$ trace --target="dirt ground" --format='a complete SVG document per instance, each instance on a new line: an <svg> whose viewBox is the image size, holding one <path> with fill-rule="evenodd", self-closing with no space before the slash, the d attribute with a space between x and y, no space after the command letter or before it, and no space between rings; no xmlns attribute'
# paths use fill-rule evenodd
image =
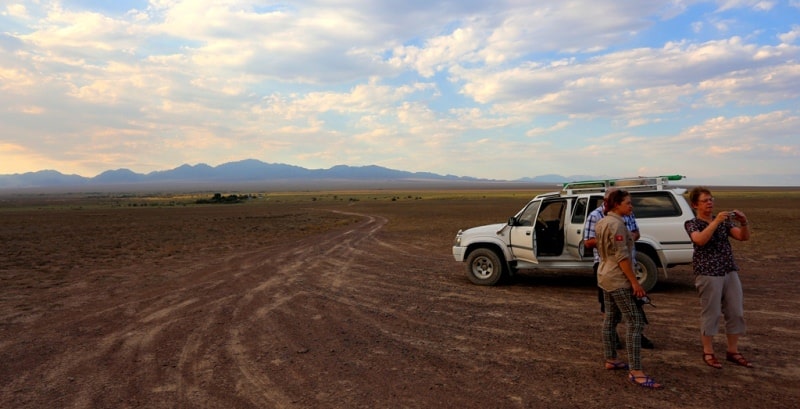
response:
<svg viewBox="0 0 800 409"><path fill-rule="evenodd" d="M698 327L699 308L690 267L675 267L650 295L657 308L647 308L650 324L645 331L657 348L643 351L644 369L666 387L656 392L629 384L623 371L604 371L600 335L601 321L592 271L524 272L511 284L487 288L471 284L451 255L451 240L458 229L507 219L533 195L528 191L504 196L431 192L330 194L291 199L272 194L240 204L197 205L180 201L146 203L136 198L76 195L0 197L0 408L609 408L794 407L800 398L800 314L800 255L798 245L800 195L795 191L718 195L717 210L739 208L751 219L753 235L749 242L733 244L744 287L748 331L739 348L756 365L752 370L724 362L720 371L702 363ZM717 350L724 358L724 337L717 337Z"/></svg>

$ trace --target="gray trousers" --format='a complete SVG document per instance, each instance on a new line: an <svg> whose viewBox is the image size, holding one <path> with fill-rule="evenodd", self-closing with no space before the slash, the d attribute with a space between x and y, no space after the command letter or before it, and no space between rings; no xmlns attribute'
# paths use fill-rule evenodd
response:
<svg viewBox="0 0 800 409"><path fill-rule="evenodd" d="M737 271L733 271L723 276L714 276L698 275L695 279L695 286L699 293L701 308L701 334L707 336L713 336L718 333L720 325L720 318L724 316L725 324L725 330L727 334L744 334L746 330L743 308L743 292Z"/></svg>

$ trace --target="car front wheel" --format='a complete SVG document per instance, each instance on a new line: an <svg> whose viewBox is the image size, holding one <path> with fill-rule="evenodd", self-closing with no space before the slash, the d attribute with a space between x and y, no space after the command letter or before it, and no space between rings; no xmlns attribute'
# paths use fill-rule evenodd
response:
<svg viewBox="0 0 800 409"><path fill-rule="evenodd" d="M504 272L504 266L500 258L495 251L485 248L480 248L471 252L466 263L468 279L473 283L479 285L494 285L498 283L502 277Z"/></svg>

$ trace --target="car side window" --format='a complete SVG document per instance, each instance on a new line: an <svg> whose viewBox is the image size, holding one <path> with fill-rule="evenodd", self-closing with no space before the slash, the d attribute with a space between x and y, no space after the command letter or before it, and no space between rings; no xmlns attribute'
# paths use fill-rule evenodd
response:
<svg viewBox="0 0 800 409"><path fill-rule="evenodd" d="M523 210L516 219L517 219L517 226L534 226L534 221L539 209L540 203L538 200L529 204L528 207Z"/></svg>
<svg viewBox="0 0 800 409"><path fill-rule="evenodd" d="M631 196L634 214L637 219L665 217L674 217L682 215L682 211L675 199L669 192L640 192L642 193L631 192Z"/></svg>

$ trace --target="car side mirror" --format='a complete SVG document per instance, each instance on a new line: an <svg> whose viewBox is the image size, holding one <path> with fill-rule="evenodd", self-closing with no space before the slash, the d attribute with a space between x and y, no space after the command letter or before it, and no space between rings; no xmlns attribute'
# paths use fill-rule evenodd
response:
<svg viewBox="0 0 800 409"><path fill-rule="evenodd" d="M509 218L507 223L509 227L510 226L515 226L516 224L516 218L513 216Z"/></svg>

